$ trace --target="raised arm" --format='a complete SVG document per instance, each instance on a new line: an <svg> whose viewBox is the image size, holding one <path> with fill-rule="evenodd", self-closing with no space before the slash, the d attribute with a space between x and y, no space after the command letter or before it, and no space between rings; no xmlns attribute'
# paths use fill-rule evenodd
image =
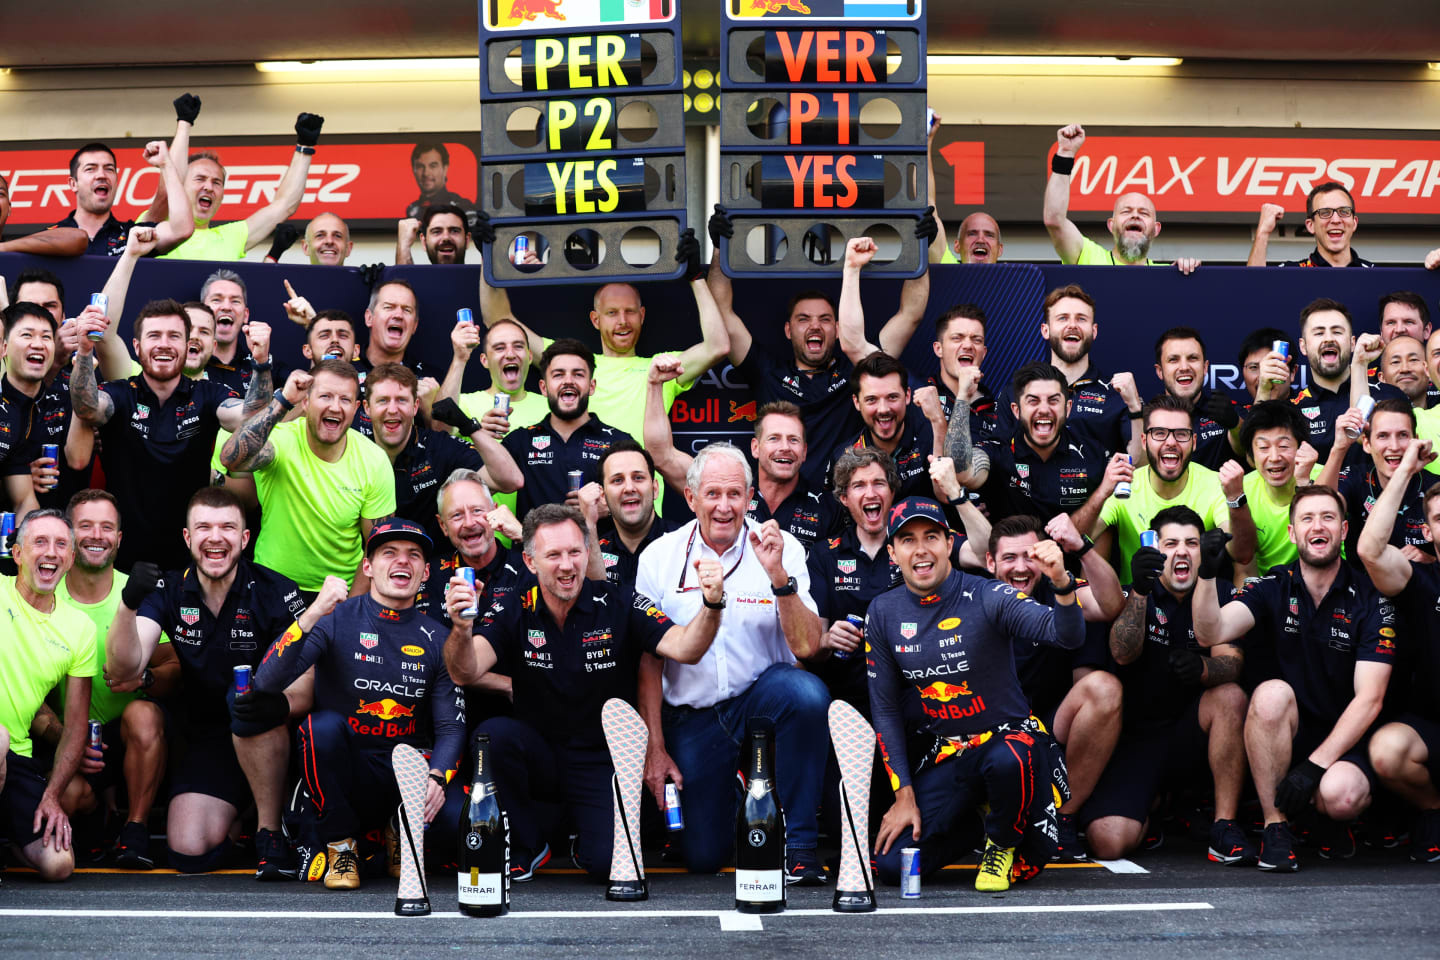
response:
<svg viewBox="0 0 1440 960"><path fill-rule="evenodd" d="M1267 266L1268 242L1284 213L1283 205L1269 203L1263 203L1261 208L1259 220L1252 245L1247 260L1247 266Z"/></svg>
<svg viewBox="0 0 1440 960"><path fill-rule="evenodd" d="M930 278L928 267L920 276L908 279L903 282L897 311L883 326L878 336L880 349L893 356L899 356L908 344L921 323L928 305ZM915 219L914 235L928 248L932 248L938 227L933 205L929 207Z"/></svg>
<svg viewBox="0 0 1440 960"><path fill-rule="evenodd" d="M1400 463L1374 505L1358 536L1357 553L1376 588L1387 596L1397 596L1409 583L1414 569L1399 548L1390 543L1395 521L1411 480L1424 466L1436 458L1429 440L1412 440L1405 450Z"/></svg>
<svg viewBox="0 0 1440 960"><path fill-rule="evenodd" d="M153 563L141 562L134 566L122 592L121 600L107 633L105 674L116 682L122 683L133 678L138 678L154 652L162 631L161 625L149 616L137 617L137 611L159 582L160 573Z"/></svg>
<svg viewBox="0 0 1440 960"><path fill-rule="evenodd" d="M690 275L689 283L698 311L702 341L686 349L680 356L683 372L680 378L681 385L692 383L713 366L727 358L731 348L726 324L713 297L700 264L698 242L688 229L681 242L681 251L677 252L677 260L685 252Z"/></svg>
<svg viewBox="0 0 1440 960"><path fill-rule="evenodd" d="M486 280L483 268L479 273L479 303L482 321L487 329L502 320L508 320L517 324L524 330L531 356L538 359L544 352L543 339L533 330L518 319L513 312L508 294L504 288L492 287ZM492 255L506 256L505 251L496 251L494 227L485 211L478 211L476 221L471 230L472 238L478 249L482 249L482 244L491 243Z"/></svg>
<svg viewBox="0 0 1440 960"><path fill-rule="evenodd" d="M399 220L397 224L397 238L395 252L395 265L413 265L413 246L420 233L421 225L419 218L407 217Z"/></svg>
<svg viewBox="0 0 1440 960"><path fill-rule="evenodd" d="M927 131L927 198L932 207L935 224L935 235L928 246L927 253L928 262L932 264L942 262L948 242L947 233L937 207L937 193L933 144L942 118L935 113Z"/></svg>
<svg viewBox="0 0 1440 960"><path fill-rule="evenodd" d="M1248 503L1243 503L1238 507L1229 507L1228 503L1237 501L1244 493L1243 487L1244 471L1238 461L1228 460L1218 471L1223 494L1227 500L1227 521L1224 528L1233 537L1227 548L1229 555L1238 564L1249 563L1255 555L1258 544L1258 535Z"/></svg>
<svg viewBox="0 0 1440 960"><path fill-rule="evenodd" d="M146 162L159 170L162 183L157 195L163 192L166 199L166 218L155 226L158 253L164 253L175 248L193 235L195 225L189 199L184 189L182 169L187 162L189 124L179 120L173 146L167 146L164 141L151 141L142 151Z"/></svg>
<svg viewBox="0 0 1440 960"><path fill-rule="evenodd" d="M323 117L308 113L300 113L296 121L297 145L272 201L246 219L247 234L246 249L254 248L266 240L279 224L290 218L297 211L303 197L314 150L324 121Z"/></svg>
<svg viewBox="0 0 1440 960"><path fill-rule="evenodd" d="M100 391L95 372L94 343L82 335L80 339L72 370L70 389L72 409L75 416L92 426L101 426L109 420L114 411L114 400L106 393Z"/></svg>
<svg viewBox="0 0 1440 960"><path fill-rule="evenodd" d="M693 458L675 447L669 417L664 405L663 382L678 377L683 369L681 361L672 354L661 354L653 357L648 376L643 432L643 443L665 482L678 491L685 490L687 473Z"/></svg>
<svg viewBox="0 0 1440 960"><path fill-rule="evenodd" d="M724 206L717 204L708 224L713 251L710 267L705 280L725 326L729 342L728 355L731 363L738 366L748 356L753 340L746 326L733 309L733 288L731 280L721 267L719 250L721 239L733 239L733 225Z"/></svg>
<svg viewBox="0 0 1440 960"><path fill-rule="evenodd" d="M1106 528L1100 518L1105 504L1120 482L1129 482L1133 480L1134 469L1129 462L1126 454L1116 453L1110 458L1100 482L1083 505L1071 515L1075 528L1096 540Z"/></svg>
<svg viewBox="0 0 1440 960"><path fill-rule="evenodd" d="M452 628L445 642L443 652L445 664L452 680L458 687L475 686L498 662L495 649L485 636L474 633L474 619L462 615L479 601L476 592L464 578L458 575L450 581L445 604L452 620Z"/></svg>
<svg viewBox="0 0 1440 960"><path fill-rule="evenodd" d="M958 478L965 487L972 490L981 488L989 478L990 458L985 450L973 444L971 433L971 405L977 392L980 375L978 367L961 367L958 376L958 388L945 436L945 450L948 457L954 461Z"/></svg>
<svg viewBox="0 0 1440 960"><path fill-rule="evenodd" d="M1192 618L1195 637L1200 646L1209 647L1230 643L1242 637L1256 626L1256 618L1244 602L1233 600L1220 607L1216 580L1229 537L1223 530L1214 529L1204 532L1201 538L1198 577L1192 598Z"/></svg>
<svg viewBox="0 0 1440 960"><path fill-rule="evenodd" d="M88 247L89 237L82 228L55 227L6 241L0 242L0 252L22 253L54 257L72 257L84 255Z"/></svg>
<svg viewBox="0 0 1440 960"><path fill-rule="evenodd" d="M1068 514L1061 513L1050 519L1046 525L1046 533L1070 558L1080 554L1082 572L1088 584L1083 588L1081 597L1086 620L1096 622L1109 622L1119 615L1126 602L1114 567L1092 545L1087 543ZM1083 594L1088 590L1088 598ZM1132 560L1132 579L1134 573ZM1084 603L1087 598L1091 603Z"/></svg>
<svg viewBox="0 0 1440 960"><path fill-rule="evenodd" d="M312 378L308 372L297 370L291 372L284 386L282 394L286 403L274 397L260 410L243 423L226 442L221 451L221 463L229 471L253 472L268 466L275 458L275 449L267 440L275 426L283 420L289 408L297 406L304 397Z"/></svg>
<svg viewBox="0 0 1440 960"><path fill-rule="evenodd" d="M1059 173L1052 168L1045 189L1043 207L1043 221L1062 262L1069 264L1077 262L1083 248L1084 238L1077 226L1068 218L1071 178L1070 173ZM1060 128L1057 132L1057 167L1067 160L1072 164L1087 137L1083 128L1079 123Z"/></svg>
<svg viewBox="0 0 1440 960"><path fill-rule="evenodd" d="M122 379L130 375L132 359L129 349L119 335L119 326L136 263L141 257L158 250L158 228L137 226L130 230L125 250L117 258L103 289L107 302L106 313L108 321L102 340L95 347L96 358L103 380Z"/></svg>
<svg viewBox="0 0 1440 960"><path fill-rule="evenodd" d="M857 363L881 348L867 339L863 308L860 295L860 277L863 267L872 260L878 248L870 237L857 237L850 239L847 243L842 271L842 286L838 309L838 337L842 349L852 362Z"/></svg>
<svg viewBox="0 0 1440 960"><path fill-rule="evenodd" d="M723 611L708 605L724 602L724 568L717 558L706 558L693 561L705 603L691 621L684 626L676 625L668 629L657 646L657 654L684 664L698 664L712 644L721 621Z"/></svg>

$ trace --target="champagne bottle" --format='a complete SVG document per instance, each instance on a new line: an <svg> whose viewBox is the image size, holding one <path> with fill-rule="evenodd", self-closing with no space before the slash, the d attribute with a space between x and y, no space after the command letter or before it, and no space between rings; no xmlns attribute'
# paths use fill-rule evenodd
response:
<svg viewBox="0 0 1440 960"><path fill-rule="evenodd" d="M748 913L762 913L783 910L785 905L785 869L786 849L784 821L777 794L774 770L774 725L769 719L757 718L748 723L743 769L746 789L737 819L736 877L736 910Z"/></svg>
<svg viewBox="0 0 1440 960"><path fill-rule="evenodd" d="M470 916L491 917L502 915L509 908L509 820L499 806L489 760L489 736L482 733L476 736L477 745L473 778L468 806L462 809L458 833L460 838L458 888L460 912Z"/></svg>

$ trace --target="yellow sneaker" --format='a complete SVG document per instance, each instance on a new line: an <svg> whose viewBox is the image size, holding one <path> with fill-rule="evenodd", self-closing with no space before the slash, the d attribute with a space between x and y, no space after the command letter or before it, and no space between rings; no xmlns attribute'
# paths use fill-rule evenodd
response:
<svg viewBox="0 0 1440 960"><path fill-rule="evenodd" d="M1008 890L1011 884L1010 874L1014 858L1015 848L1002 848L987 838L986 846L979 864L975 886L978 892L1002 892Z"/></svg>
<svg viewBox="0 0 1440 960"><path fill-rule="evenodd" d="M341 840L330 842L328 846L328 855L329 865L324 882L327 889L336 890L355 890L360 886L356 842L352 837Z"/></svg>

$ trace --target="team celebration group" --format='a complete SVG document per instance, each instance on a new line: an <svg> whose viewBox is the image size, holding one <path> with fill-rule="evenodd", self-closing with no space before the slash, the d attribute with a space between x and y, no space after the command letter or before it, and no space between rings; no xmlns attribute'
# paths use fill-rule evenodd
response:
<svg viewBox="0 0 1440 960"><path fill-rule="evenodd" d="M979 853L976 889L1003 891L1057 859L1116 858L1192 831L1214 863L1293 872L1301 859L1351 857L1360 841L1440 862L1440 645L1425 625L1438 611L1440 353L1424 297L1397 290L1373 308L1317 296L1288 327L1251 331L1238 354L1245 393L1210 389L1205 339L1193 328L1154 329L1154 372L1103 372L1092 360L1101 311L1081 286L1060 286L1033 307L1050 354L999 384L985 378L987 316L974 304L930 305L928 273L904 283L895 311L869 340L859 288L878 247L865 236L847 241L839 299L802 289L770 316L737 316L730 282L687 230L676 255L699 315L699 340L680 354L637 355L646 314L638 288L614 282L595 289L590 317L601 347L545 336L546 316L516 316L505 290L485 284L449 331L453 360L444 371L412 359L411 339L451 322L403 280L376 278L363 318L291 294L274 321L305 327L301 356L272 357L270 325L236 272L217 264L202 286L125 312L127 289L141 256L233 261L277 232L297 205L324 119L300 114L294 158L273 203L244 220L212 228L225 191L221 158L188 150L199 99L177 98L177 138L144 149L166 186L137 225L113 217L115 153L101 143L82 146L71 165L77 212L14 250L113 256L104 292L71 318L56 274L28 269L6 285L0 467L12 520L0 593L0 838L45 880L63 880L83 861L197 873L254 863L259 880L306 879L344 890L400 868L392 747L411 743L428 758L426 859L432 870L453 863L475 745L483 736L510 832L510 880L527 881L557 853L601 881L610 876L615 797L601 709L613 697L632 703L650 731L643 780L660 810L672 784L685 816L666 853L698 873L732 862L740 744L757 717L773 725L788 884L830 884L820 850L843 818L826 712L834 698L854 704L879 735L868 834L879 879L898 883L902 848L917 848L923 874ZM1144 266L1160 221L1145 195L1116 197L1109 247L1086 238L1067 217L1068 178L1085 131L1060 129L1043 218L1064 262ZM729 362L758 407L748 449L722 441L683 450L671 434L669 409L707 370ZM495 238L487 215L453 195L417 146L419 200L399 229L441 268ZM1350 247L1359 216L1345 186L1326 182L1311 191L1305 215L1318 247L1299 267L1369 267ZM930 212L905 226L939 261L994 262L1003 250L998 223L981 212L966 218L952 248ZM343 264L350 244L340 218L322 214L304 233L316 263ZM913 377L898 358L917 338L933 344L939 375ZM465 394L460 383L478 357L491 386ZM1251 263L1284 211L1265 209ZM716 245L734 231L720 208L708 223ZM787 350L761 346L782 324Z"/></svg>

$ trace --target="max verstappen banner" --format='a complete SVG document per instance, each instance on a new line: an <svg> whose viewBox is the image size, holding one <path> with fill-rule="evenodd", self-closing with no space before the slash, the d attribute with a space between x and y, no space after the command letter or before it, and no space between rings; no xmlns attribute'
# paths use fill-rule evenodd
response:
<svg viewBox="0 0 1440 960"><path fill-rule="evenodd" d="M1309 189L1331 179L1352 190L1359 213L1380 223L1434 225L1440 217L1440 131L1283 130L1204 128L1094 128L1090 128L1072 174L1070 210L1082 219L1104 219L1118 194L1133 191L1150 195L1163 222L1255 222L1262 203L1278 203L1297 214L1289 222L1299 224ZM1029 126L976 127L942 124L933 154L937 187L936 205L948 224L981 207L1001 221L1038 222L1050 159L1055 153L1055 129Z"/></svg>
<svg viewBox="0 0 1440 960"><path fill-rule="evenodd" d="M335 213L355 228L391 228L417 200L449 190L468 199L476 195L479 145L477 134L427 134L403 139L322 137L309 172L304 197L294 219L306 220L322 212ZM69 185L69 161L78 144L33 143L18 149L14 142L0 152L0 174L9 180L12 211L7 226L46 226L60 220L75 208L75 196ZM272 201L289 162L294 140L278 141L274 138L232 138L217 141L197 138L191 149L217 152L228 173L223 203L217 219L221 222L243 219ZM144 141L115 139L108 142L117 159L114 215L129 221L145 210L160 184L160 173L140 157Z"/></svg>

